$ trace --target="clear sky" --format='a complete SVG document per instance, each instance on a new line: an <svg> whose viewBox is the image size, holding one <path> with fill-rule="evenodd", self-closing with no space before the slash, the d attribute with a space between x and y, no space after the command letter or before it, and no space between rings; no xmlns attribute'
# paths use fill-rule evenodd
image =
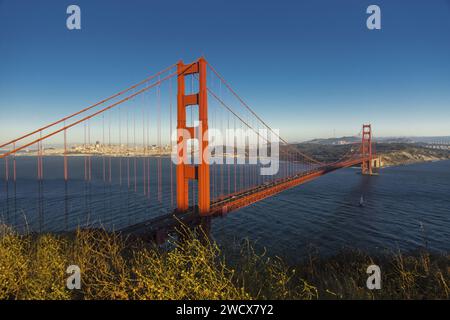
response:
<svg viewBox="0 0 450 320"><path fill-rule="evenodd" d="M259 114L291 141L320 137L356 134L363 122L372 122L377 136L408 135L450 135L450 0L392 0L386 1L376 0L276 0L177 0L96 0L48 1L0 0L0 137L2 141L73 112L115 92L181 59L191 61L203 54L213 64ZM82 13L82 31L69 31L66 27L66 7L71 4L80 5ZM369 31L366 26L366 8L371 4L380 5L382 30Z"/></svg>

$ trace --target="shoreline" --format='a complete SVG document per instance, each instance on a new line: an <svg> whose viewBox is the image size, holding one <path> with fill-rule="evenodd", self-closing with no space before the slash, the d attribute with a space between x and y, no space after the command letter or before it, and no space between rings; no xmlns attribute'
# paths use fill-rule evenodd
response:
<svg viewBox="0 0 450 320"><path fill-rule="evenodd" d="M137 155L131 154L124 155L116 154L109 154L87 153L69 153L65 155L60 153L56 153L54 154L43 154L42 157L65 157L63 156L72 157L83 157L87 156L94 157L111 157L116 158L123 157L121 158L134 157L170 157L172 153L150 154L135 154ZM39 155L35 154L22 154L18 153L20 154L16 154L16 157L36 157Z"/></svg>
<svg viewBox="0 0 450 320"><path fill-rule="evenodd" d="M429 163L445 161L450 161L450 158L441 158L439 159L428 160L416 161L409 161L405 162L393 163L385 165L382 166L381 169L386 168L398 167L412 165L416 164Z"/></svg>

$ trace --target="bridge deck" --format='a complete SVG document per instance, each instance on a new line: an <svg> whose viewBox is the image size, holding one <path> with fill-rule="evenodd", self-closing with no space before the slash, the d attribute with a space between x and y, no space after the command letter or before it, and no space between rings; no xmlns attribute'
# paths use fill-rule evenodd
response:
<svg viewBox="0 0 450 320"><path fill-rule="evenodd" d="M365 161L369 158L357 158L333 164L287 178L278 180L271 183L261 185L255 188L249 189L226 197L211 204L210 214L209 217L214 217L221 216L247 206L291 188L315 179L326 174L339 169L358 165ZM195 209L191 208L185 212L175 212L168 214L122 229L120 232L138 234L145 234L153 238L158 242L162 242L166 235L176 230L176 228L182 224L189 225L198 225L204 217L199 216Z"/></svg>

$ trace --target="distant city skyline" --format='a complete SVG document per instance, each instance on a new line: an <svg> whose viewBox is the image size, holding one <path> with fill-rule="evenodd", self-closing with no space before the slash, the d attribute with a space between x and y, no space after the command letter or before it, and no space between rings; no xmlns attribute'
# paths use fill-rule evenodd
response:
<svg viewBox="0 0 450 320"><path fill-rule="evenodd" d="M148 2L143 0L127 1L41 1L37 3L20 0L2 0L0 4L0 111L2 122L0 129L0 143L85 107L181 59L188 63L203 55L213 64L256 111L274 128L280 128L282 136L291 142L320 138L349 136L357 133L363 123L372 123L375 135L381 137L450 136L450 0L422 1L376 1L354 0L338 1L221 1L217 0ZM82 30L66 29L66 7L76 3L82 11ZM371 3L381 7L382 30L368 30L366 26L366 9Z"/></svg>

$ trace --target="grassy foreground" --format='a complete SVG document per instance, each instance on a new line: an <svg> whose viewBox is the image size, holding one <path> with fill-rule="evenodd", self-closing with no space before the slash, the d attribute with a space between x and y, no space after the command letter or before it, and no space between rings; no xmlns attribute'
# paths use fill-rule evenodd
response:
<svg viewBox="0 0 450 320"><path fill-rule="evenodd" d="M242 244L237 259L229 262L216 244L199 240L191 236L163 250L136 239L125 238L118 234L96 230L88 231L78 231L72 235L61 236L51 235L18 235L6 227L0 225L0 299L396 299L448 299L450 294L450 284L449 255L431 255L425 252L413 255L389 254L376 258L372 258L360 252L342 252L331 258L322 259L317 256L311 256L298 266L287 266L281 259L269 257L255 251L249 243ZM382 272L382 290L371 290L366 289L367 266L374 263L379 264ZM74 264L81 268L82 290L66 290L66 267Z"/></svg>

